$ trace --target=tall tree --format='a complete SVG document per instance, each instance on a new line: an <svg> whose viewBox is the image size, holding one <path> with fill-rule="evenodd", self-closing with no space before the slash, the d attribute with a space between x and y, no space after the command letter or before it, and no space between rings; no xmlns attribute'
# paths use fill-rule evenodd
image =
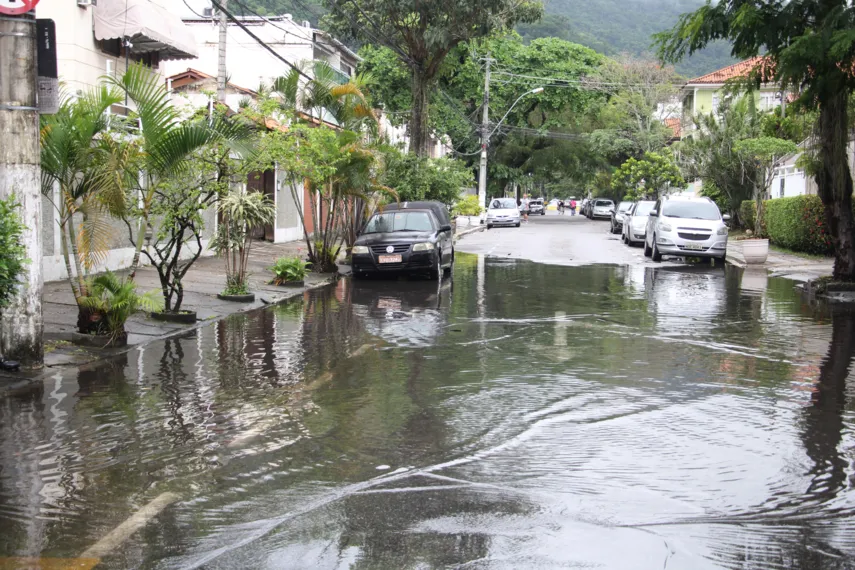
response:
<svg viewBox="0 0 855 570"><path fill-rule="evenodd" d="M852 210L853 183L847 160L847 147L849 131L848 101L855 88L855 8L849 0L799 0L766 2L758 0L721 0L716 6L709 3L692 13L684 14L674 28L657 36L660 57L667 61L677 61L718 39L731 40L733 55L743 58L755 56L764 50L765 56L750 77L756 85L771 81L780 82L783 88L800 92L800 104L819 107L816 148L818 161L816 177L819 196L823 202L835 252L834 279L855 282L855 222Z"/></svg>
<svg viewBox="0 0 855 570"><path fill-rule="evenodd" d="M483 0L476 2L461 2L457 0L438 0L427 2L420 0L324 0L330 11L328 22L333 30L343 36L388 47L409 69L411 81L411 112L409 124L410 150L417 155L425 155L428 145L430 132L428 119L430 95L436 77L447 55L459 44L468 40L489 35L492 31L512 26L519 22L534 22L542 15L542 4L536 0Z"/></svg>

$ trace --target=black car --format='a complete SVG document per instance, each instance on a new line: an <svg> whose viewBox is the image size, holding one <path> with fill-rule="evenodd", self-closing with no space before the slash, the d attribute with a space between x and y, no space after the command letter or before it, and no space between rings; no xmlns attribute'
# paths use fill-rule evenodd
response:
<svg viewBox="0 0 855 570"><path fill-rule="evenodd" d="M355 278L372 274L389 273L427 273L431 279L440 280L443 273L450 274L454 262L453 233L445 206L437 202L410 202L388 206L371 217L357 239L352 251L352 270Z"/></svg>

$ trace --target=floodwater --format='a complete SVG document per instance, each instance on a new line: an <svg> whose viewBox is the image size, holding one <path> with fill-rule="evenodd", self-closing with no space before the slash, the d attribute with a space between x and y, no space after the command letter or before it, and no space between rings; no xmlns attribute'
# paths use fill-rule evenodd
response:
<svg viewBox="0 0 855 570"><path fill-rule="evenodd" d="M855 316L843 310L808 304L786 280L713 267L561 267L459 255L453 282L343 281L293 303L227 319L180 338L152 344L97 368L59 372L37 391L0 400L0 568L29 568L47 557L60 567L165 569L304 568L412 569L431 568L734 568L845 569L855 561ZM112 531L140 511L148 514L130 533ZM153 514L145 505L172 496ZM92 561L63 567L86 552Z"/></svg>

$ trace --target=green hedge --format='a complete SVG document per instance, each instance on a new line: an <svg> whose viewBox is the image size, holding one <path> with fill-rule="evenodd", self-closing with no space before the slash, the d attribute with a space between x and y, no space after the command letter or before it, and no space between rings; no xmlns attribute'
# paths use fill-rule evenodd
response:
<svg viewBox="0 0 855 570"><path fill-rule="evenodd" d="M740 215L740 222L743 229L750 229L753 231L755 223L756 206L754 200L747 200L742 202L739 213Z"/></svg>
<svg viewBox="0 0 855 570"><path fill-rule="evenodd" d="M775 244L796 251L825 255L830 255L834 252L826 221L824 207L818 196L812 195L805 195L788 198L781 198L765 201L765 226L770 239Z"/></svg>

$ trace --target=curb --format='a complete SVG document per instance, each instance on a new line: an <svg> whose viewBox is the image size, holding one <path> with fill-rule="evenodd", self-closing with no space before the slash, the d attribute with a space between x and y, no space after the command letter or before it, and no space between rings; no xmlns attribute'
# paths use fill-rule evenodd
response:
<svg viewBox="0 0 855 570"><path fill-rule="evenodd" d="M277 296L272 298L265 296L258 298L265 304L248 310L239 310L213 318L198 322L192 326L175 330L159 336L154 336L142 343L127 346L103 355L97 355L91 360L70 364L61 364L50 366L46 366L34 377L14 379L8 375L0 375L0 399L16 393L21 393L29 390L43 383L48 379L54 377L57 372L66 369L89 367L156 342L182 336L237 314L244 314L264 309L269 306L278 305L296 298L306 292L333 284L350 273L349 268L313 284L300 289L294 288L290 295ZM7 378L13 381L7 384L1 382Z"/></svg>
<svg viewBox="0 0 855 570"><path fill-rule="evenodd" d="M482 224L481 225L462 231L458 233L454 236L455 241L456 241L468 235L486 230L486 225Z"/></svg>

